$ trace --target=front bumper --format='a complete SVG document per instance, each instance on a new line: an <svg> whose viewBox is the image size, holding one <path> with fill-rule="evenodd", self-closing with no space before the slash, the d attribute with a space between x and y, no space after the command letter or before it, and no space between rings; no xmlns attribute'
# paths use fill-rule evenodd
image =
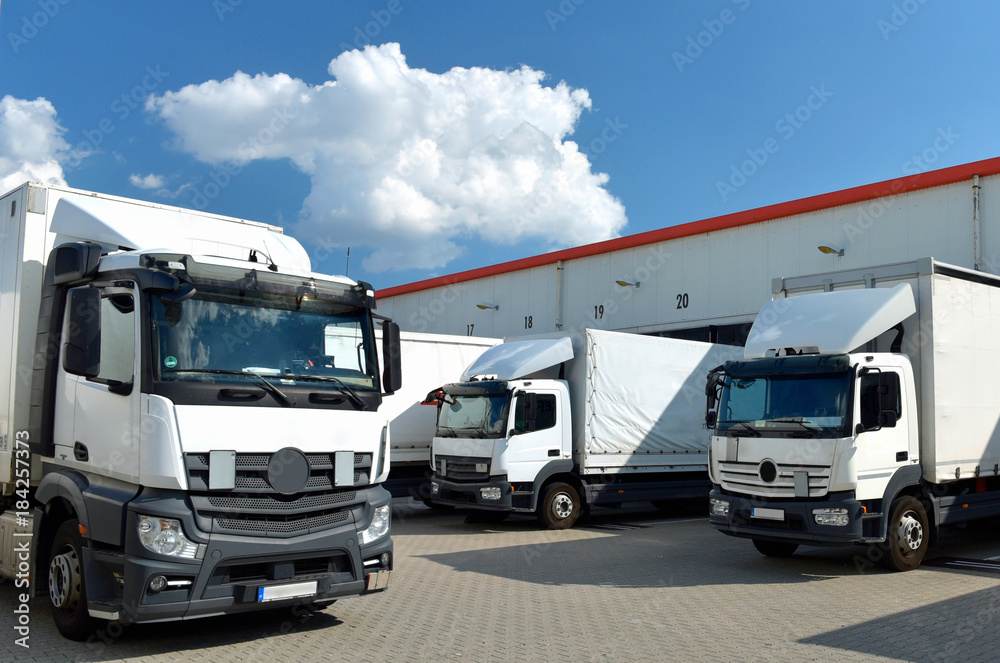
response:
<svg viewBox="0 0 1000 663"><path fill-rule="evenodd" d="M126 523L125 554L104 552L96 548L84 549L85 560L95 572L88 571L88 607L93 616L129 622L167 621L242 612L307 603L327 603L342 597L356 596L388 588L393 562L393 542L388 534L362 548L357 531L367 527L375 507L389 502L389 494L379 486L368 488L366 500L351 509L352 515L343 524L302 535L281 538L204 532L195 525L195 517L180 494L130 502ZM197 560L178 559L149 552L138 540L136 522L138 513L180 520L189 539L198 544ZM150 578L159 575L165 576L169 586L160 592L150 591Z"/></svg>
<svg viewBox="0 0 1000 663"><path fill-rule="evenodd" d="M864 542L864 522L862 516L864 512L861 503L851 497L839 497L833 496L826 500L794 501L759 500L724 492L716 485L709 495L710 500L724 500L729 502L728 516L710 515L710 524L723 533L737 537L825 546L851 545ZM845 526L821 525L816 523L813 509L840 508L847 509L849 520ZM754 508L765 509L766 518L752 516Z"/></svg>
<svg viewBox="0 0 1000 663"><path fill-rule="evenodd" d="M431 502L446 505L487 510L506 511L512 511L512 485L503 478L492 479L484 482L464 483L455 482L440 478L436 474L431 477ZM499 489L500 499L485 499L482 495L483 488L494 488Z"/></svg>

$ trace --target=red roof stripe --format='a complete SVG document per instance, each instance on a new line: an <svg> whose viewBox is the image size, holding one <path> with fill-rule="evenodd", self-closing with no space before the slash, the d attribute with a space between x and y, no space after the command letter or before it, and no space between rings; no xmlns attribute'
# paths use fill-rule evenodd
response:
<svg viewBox="0 0 1000 663"><path fill-rule="evenodd" d="M376 291L376 297L380 299L522 270L629 248L721 230L775 219L953 183L969 179L974 175L984 176L1000 173L1000 157L980 161L847 189L673 226L474 269Z"/></svg>

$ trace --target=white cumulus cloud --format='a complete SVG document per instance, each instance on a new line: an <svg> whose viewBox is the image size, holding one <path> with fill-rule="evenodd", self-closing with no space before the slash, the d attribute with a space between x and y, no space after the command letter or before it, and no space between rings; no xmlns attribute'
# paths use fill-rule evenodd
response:
<svg viewBox="0 0 1000 663"><path fill-rule="evenodd" d="M62 137L66 130L57 123L55 109L49 101L41 97L33 101L19 99L7 94L0 101L0 194L10 190L26 181L32 181L66 186L61 161L68 153L70 146Z"/></svg>
<svg viewBox="0 0 1000 663"><path fill-rule="evenodd" d="M130 174L129 181L132 185L142 189L151 190L163 188L165 181L163 176L151 173L144 176L137 174Z"/></svg>
<svg viewBox="0 0 1000 663"><path fill-rule="evenodd" d="M332 80L314 86L284 74L250 76L240 72L223 81L210 81L151 97L146 105L174 132L178 147L206 163L240 165L259 159L288 159L311 178L311 189L294 234L307 245L370 247L364 266L370 271L413 268L438 269L462 253L466 241L476 238L503 245L531 240L541 251L616 237L627 221L623 205L604 188L609 177L592 171L590 162L570 137L582 112L592 107L588 92L561 83L544 86L545 74L525 66L511 71L457 67L441 74L410 68L396 43L342 53L328 65Z"/></svg>

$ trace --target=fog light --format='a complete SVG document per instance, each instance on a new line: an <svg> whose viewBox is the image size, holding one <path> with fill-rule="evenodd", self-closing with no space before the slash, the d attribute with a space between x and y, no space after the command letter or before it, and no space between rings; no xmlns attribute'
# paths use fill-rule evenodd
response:
<svg viewBox="0 0 1000 663"><path fill-rule="evenodd" d="M431 482L431 487L430 489L431 495L438 495L440 490L440 486L441 485L436 482Z"/></svg>
<svg viewBox="0 0 1000 663"><path fill-rule="evenodd" d="M149 582L149 591L153 593L157 593L161 591L167 587L167 580L164 576L160 575L156 575L151 578Z"/></svg>
<svg viewBox="0 0 1000 663"><path fill-rule="evenodd" d="M819 508L812 511L816 523L820 525L833 526L845 526L850 522L847 508Z"/></svg>
<svg viewBox="0 0 1000 663"><path fill-rule="evenodd" d="M502 491L500 487L492 486L494 487L485 487L480 489L480 493L483 500L500 500L502 496Z"/></svg>
<svg viewBox="0 0 1000 663"><path fill-rule="evenodd" d="M710 515L715 516L728 517L730 505L728 501L710 498Z"/></svg>

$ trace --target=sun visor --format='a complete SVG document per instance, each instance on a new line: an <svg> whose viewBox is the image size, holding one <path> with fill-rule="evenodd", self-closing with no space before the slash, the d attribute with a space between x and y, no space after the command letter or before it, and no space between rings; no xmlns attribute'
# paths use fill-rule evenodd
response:
<svg viewBox="0 0 1000 663"><path fill-rule="evenodd" d="M895 287L827 292L771 300L763 306L752 327L745 348L745 358L757 358L766 356L767 351L782 348L813 348L822 354L841 354L856 349L914 314L916 310L912 290L909 284L904 283Z"/></svg>
<svg viewBox="0 0 1000 663"><path fill-rule="evenodd" d="M534 339L501 343L488 349L463 373L462 380L466 381L475 376L495 376L500 380L513 380L551 367L573 358L574 354L571 339L567 337L556 339Z"/></svg>
<svg viewBox="0 0 1000 663"><path fill-rule="evenodd" d="M63 197L56 205L50 230L68 239L92 241L101 244L111 250L162 249L182 253L246 260L251 249L269 257L280 267L310 272L309 257L302 246L293 238L268 229L264 224L241 223L195 212L146 206L120 201L109 201L96 198Z"/></svg>

